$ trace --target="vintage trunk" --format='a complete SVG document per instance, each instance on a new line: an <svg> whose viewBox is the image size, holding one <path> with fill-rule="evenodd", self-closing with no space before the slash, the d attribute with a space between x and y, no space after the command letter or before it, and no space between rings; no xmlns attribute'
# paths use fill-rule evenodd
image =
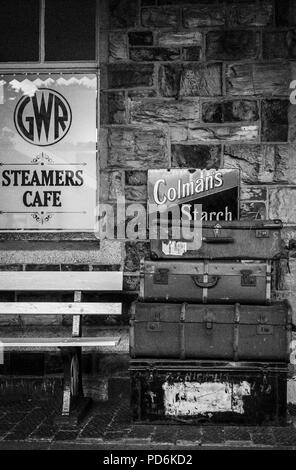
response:
<svg viewBox="0 0 296 470"><path fill-rule="evenodd" d="M286 420L287 383L287 365L282 363L240 363L188 361L168 361L147 359L130 361L131 387L131 406L134 420L138 422L181 424L233 424L256 425L285 424Z"/></svg>
<svg viewBox="0 0 296 470"><path fill-rule="evenodd" d="M273 221L251 220L253 221L211 222L202 222L202 245L195 247L195 242L188 242L185 240L176 241L171 239L171 229L162 228L164 232L161 238L151 240L151 258L155 260L167 258L212 259L271 259L279 257L282 250L281 229L283 224L278 220Z"/></svg>
<svg viewBox="0 0 296 470"><path fill-rule="evenodd" d="M223 261L217 262L207 261L181 261L173 260L171 261L143 261L141 267L140 299L147 301L181 301L209 303L232 303L236 301L244 303L269 303L271 288L271 266L269 262L227 262Z"/></svg>
<svg viewBox="0 0 296 470"><path fill-rule="evenodd" d="M269 306L247 305L219 305L152 303L134 302L132 307L130 333L130 353L132 358L143 358L147 357L160 358L175 358L214 359L268 361L289 361L289 350L291 338L291 310L286 302L273 304Z"/></svg>

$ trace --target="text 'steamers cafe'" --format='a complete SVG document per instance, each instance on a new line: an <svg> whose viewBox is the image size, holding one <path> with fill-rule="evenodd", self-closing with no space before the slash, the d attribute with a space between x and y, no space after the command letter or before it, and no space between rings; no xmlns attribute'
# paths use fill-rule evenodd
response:
<svg viewBox="0 0 296 470"><path fill-rule="evenodd" d="M96 196L96 143L97 139L96 118L97 80L95 74L83 75L53 74L49 75L19 75L13 76L5 75L0 82L0 166L1 174L0 197L0 230L5 231L93 231Z"/></svg>

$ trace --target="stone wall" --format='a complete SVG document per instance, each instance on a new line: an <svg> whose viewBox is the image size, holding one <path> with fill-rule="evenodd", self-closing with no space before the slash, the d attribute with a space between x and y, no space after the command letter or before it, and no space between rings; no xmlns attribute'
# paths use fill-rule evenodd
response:
<svg viewBox="0 0 296 470"><path fill-rule="evenodd" d="M117 195L125 194L126 199L145 203L147 192L147 170L151 168L240 168L242 177L241 192L241 218L281 218L285 225L283 235L286 245L291 244L296 232L296 106L289 104L290 82L296 78L296 5L292 0L232 1L156 0L111 0L105 2L105 13L101 15L100 51L101 63L101 113L100 156L102 189L101 196L104 200L114 201ZM125 289L134 291L138 289L139 257L150 249L146 242L127 242L126 246L125 267ZM280 267L281 278L277 286L276 297L296 296L296 261L291 252L290 271L286 262Z"/></svg>

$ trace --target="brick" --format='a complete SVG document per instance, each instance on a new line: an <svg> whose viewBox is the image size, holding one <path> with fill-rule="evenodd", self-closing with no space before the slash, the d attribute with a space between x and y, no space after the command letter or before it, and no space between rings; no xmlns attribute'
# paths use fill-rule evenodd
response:
<svg viewBox="0 0 296 470"><path fill-rule="evenodd" d="M171 48L148 47L136 48L130 48L130 59L137 62L144 61L172 61L180 58L180 50Z"/></svg>
<svg viewBox="0 0 296 470"><path fill-rule="evenodd" d="M117 33L110 33L109 36L109 57L110 61L125 60L127 60L128 56L127 49L127 38L125 34L123 33L115 32Z"/></svg>
<svg viewBox="0 0 296 470"><path fill-rule="evenodd" d="M217 145L216 146L198 145L188 145L176 144L171 146L172 160L172 167L189 168L194 168L209 169L214 168L218 169L220 165L221 146Z"/></svg>
<svg viewBox="0 0 296 470"><path fill-rule="evenodd" d="M202 55L201 49L200 47L196 47L192 46L193 47L189 47L183 48L183 59L186 61L199 61L201 58L201 53Z"/></svg>
<svg viewBox="0 0 296 470"><path fill-rule="evenodd" d="M295 224L296 222L296 215L295 211L296 199L296 188L284 188L286 187L278 188L272 188L272 186L269 190L269 219L281 219L284 223Z"/></svg>
<svg viewBox="0 0 296 470"><path fill-rule="evenodd" d="M122 124L126 123L127 118L126 111L126 107L125 96L124 92L101 92L101 100L100 107L101 111L100 115L102 124Z"/></svg>
<svg viewBox="0 0 296 470"><path fill-rule="evenodd" d="M147 184L147 171L126 171L125 174L125 181L126 185L140 186L143 185Z"/></svg>
<svg viewBox="0 0 296 470"><path fill-rule="evenodd" d="M216 102L209 102L203 103L202 108L202 118L204 122L215 123L231 122L244 121L257 121L259 118L258 109L258 105L256 101L246 100L236 100L232 101L225 101L220 103Z"/></svg>
<svg viewBox="0 0 296 470"><path fill-rule="evenodd" d="M256 183L261 182L265 183L286 182L291 182L295 181L296 173L295 175L296 168L294 156L295 154L295 148L284 145L275 146L271 145L234 145L226 146L224 152L224 164L225 168L239 168L241 171L241 177L243 182Z"/></svg>
<svg viewBox="0 0 296 470"><path fill-rule="evenodd" d="M199 32L185 32L159 32L157 39L158 46L165 47L188 46L202 46L202 34Z"/></svg>
<svg viewBox="0 0 296 470"><path fill-rule="evenodd" d="M284 26L295 25L296 23L296 5L294 0L275 0L275 20L276 26Z"/></svg>
<svg viewBox="0 0 296 470"><path fill-rule="evenodd" d="M153 74L154 68L152 64L110 64L108 67L108 72L109 88L129 88L141 86L153 86Z"/></svg>
<svg viewBox="0 0 296 470"><path fill-rule="evenodd" d="M229 60L253 58L257 58L259 47L259 38L258 34L252 31L211 31L206 36L206 57L210 60Z"/></svg>
<svg viewBox="0 0 296 470"><path fill-rule="evenodd" d="M134 32L129 32L128 35L129 45L134 46L149 46L153 45L153 33L150 31L136 31Z"/></svg>
<svg viewBox="0 0 296 470"><path fill-rule="evenodd" d="M142 26L147 27L177 27L179 20L179 10L175 8L143 8L141 14L141 18Z"/></svg>
<svg viewBox="0 0 296 470"><path fill-rule="evenodd" d="M138 7L138 0L111 0L110 5L110 24L112 28L125 28L132 27L136 26L137 21Z"/></svg>
<svg viewBox="0 0 296 470"><path fill-rule="evenodd" d="M183 24L185 28L196 28L202 26L223 26L225 23L225 10L218 5L212 5L205 2L204 4L201 4L195 7L189 7L183 9Z"/></svg>
<svg viewBox="0 0 296 470"><path fill-rule="evenodd" d="M287 142L288 138L288 114L289 100L263 100L262 103L262 134L262 141L269 142Z"/></svg>
<svg viewBox="0 0 296 470"><path fill-rule="evenodd" d="M152 123L156 121L168 123L191 120L196 121L200 120L199 100L182 100L178 101L174 100L168 100L155 99L151 100L130 101L130 114L131 122L139 122L143 121Z"/></svg>
<svg viewBox="0 0 296 470"><path fill-rule="evenodd" d="M265 32L263 35L263 58L266 59L286 58L295 59L296 57L296 34L295 30L293 31L283 31Z"/></svg>
<svg viewBox="0 0 296 470"><path fill-rule="evenodd" d="M188 138L189 140L210 141L219 141L223 140L228 141L254 141L258 140L259 134L259 130L258 126L254 125L248 126L235 126L213 127L195 127L195 124L189 124Z"/></svg>
<svg viewBox="0 0 296 470"><path fill-rule="evenodd" d="M261 1L259 2L254 1L242 2L244 3L237 2L227 3L226 8L226 21L228 26L266 26L272 24L273 16L273 7L272 0Z"/></svg>
<svg viewBox="0 0 296 470"><path fill-rule="evenodd" d="M108 138L108 146L109 150L108 161L109 165L123 168L146 169L153 167L161 168L168 166L168 138L167 131L162 128L144 127L138 128L121 127L109 129Z"/></svg>
<svg viewBox="0 0 296 470"><path fill-rule="evenodd" d="M242 202L240 206L240 218L242 219L253 220L258 219L262 220L266 220L267 216L266 206L264 202Z"/></svg>
<svg viewBox="0 0 296 470"><path fill-rule="evenodd" d="M277 63L269 64L241 64L240 63L228 65L226 73L227 83L227 93L234 95L258 95L262 94L267 95L282 95L287 96L289 92L290 76L290 68L288 64L281 64Z"/></svg>

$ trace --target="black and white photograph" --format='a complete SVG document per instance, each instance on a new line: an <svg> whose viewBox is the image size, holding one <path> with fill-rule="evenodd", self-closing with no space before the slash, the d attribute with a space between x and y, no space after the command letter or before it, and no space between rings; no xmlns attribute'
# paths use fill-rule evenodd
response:
<svg viewBox="0 0 296 470"><path fill-rule="evenodd" d="M230 452L239 462L256 450L268 458L274 452L284 456L296 451L296 0L0 0L0 456L10 455L33 462L34 456L45 453L58 463L62 454L82 464L136 468L146 465L196 465L201 459Z"/></svg>

